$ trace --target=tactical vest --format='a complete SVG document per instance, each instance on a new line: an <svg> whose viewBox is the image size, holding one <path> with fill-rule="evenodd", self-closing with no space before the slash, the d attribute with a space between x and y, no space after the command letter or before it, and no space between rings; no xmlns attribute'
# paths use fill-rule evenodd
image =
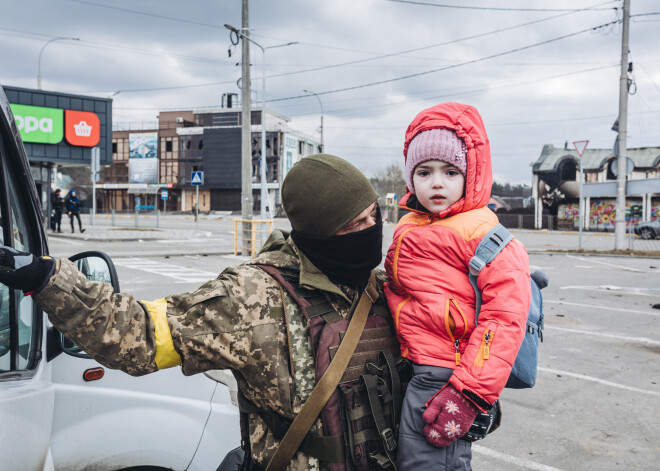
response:
<svg viewBox="0 0 660 471"><path fill-rule="evenodd" d="M380 302L372 306L361 338L337 388L321 412L323 436L309 432L298 450L316 458L332 471L396 470L395 458L398 428L405 388L412 375L412 369L408 360L401 358L399 346L388 308ZM299 274L297 270L258 265L263 270L277 280L298 305L307 323L315 364L316 382L321 378L332 360L347 329L350 319L344 319L332 306L323 291L302 287L298 284ZM241 424L243 430L248 412L258 413L278 441L283 438L291 422L272 411L259 410L239 394L239 406L242 417ZM243 469L257 469L251 462L248 449ZM246 431L242 430L244 446L249 444Z"/></svg>

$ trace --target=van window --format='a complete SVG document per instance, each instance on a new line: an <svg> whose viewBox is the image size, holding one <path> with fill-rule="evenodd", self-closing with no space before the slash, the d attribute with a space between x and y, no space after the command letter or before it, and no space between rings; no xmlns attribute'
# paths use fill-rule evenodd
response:
<svg viewBox="0 0 660 471"><path fill-rule="evenodd" d="M37 222L38 215L32 206L25 174L18 170L18 156L11 153L1 135L0 138L0 189L0 221L3 245L8 245L20 251L35 252L32 234L39 230ZM30 353L36 345L35 329L40 322L35 322L38 313L31 296L24 296L22 292L12 290L0 284L0 372L33 369L37 362L36 355ZM24 179L17 182L17 178Z"/></svg>

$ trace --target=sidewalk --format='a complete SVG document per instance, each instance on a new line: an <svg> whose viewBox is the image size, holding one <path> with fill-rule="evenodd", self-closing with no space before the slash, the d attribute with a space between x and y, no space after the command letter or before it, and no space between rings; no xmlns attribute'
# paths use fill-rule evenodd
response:
<svg viewBox="0 0 660 471"><path fill-rule="evenodd" d="M200 216L198 228L190 215L169 215L160 219L160 227L134 227L131 218L123 218L117 221L120 225L111 226L107 217L99 216L93 229L90 223L85 226L86 231L82 234L78 231L72 234L69 227L64 228L62 233L47 232L49 238L64 240L84 241L100 243L109 242L125 242L176 241L214 239L223 241L233 247L234 216ZM536 252L540 253L578 251L578 232L566 231L511 229L515 237L520 240L530 253ZM614 233L584 232L582 236L582 248L584 252L609 254L614 248ZM660 257L660 240L652 241L635 240L635 251L639 251L640 256ZM383 248L385 253L393 236L395 224L385 223L383 230ZM289 221L283 218L274 219L273 229L278 228L290 230ZM142 223L155 225L155 221L145 218ZM180 246L181 251L188 253L187 247Z"/></svg>
<svg viewBox="0 0 660 471"><path fill-rule="evenodd" d="M97 226L94 230L88 226L83 234L78 231L71 233L69 229L58 233L48 230L47 233L49 238L58 239L69 239L102 242L122 242L153 240L157 240L199 238L206 238L212 236L209 231L201 231L165 228L125 228L119 227Z"/></svg>

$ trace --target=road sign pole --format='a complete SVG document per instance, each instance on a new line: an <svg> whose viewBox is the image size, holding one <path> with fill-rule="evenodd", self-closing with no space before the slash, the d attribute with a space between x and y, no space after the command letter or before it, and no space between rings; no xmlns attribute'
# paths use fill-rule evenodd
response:
<svg viewBox="0 0 660 471"><path fill-rule="evenodd" d="M582 191L583 189L583 164L581 156L580 159L580 166L579 175L580 179L579 192L579 228L578 249L582 251L582 242L583 220L583 212L584 212Z"/></svg>
<svg viewBox="0 0 660 471"><path fill-rule="evenodd" d="M196 198L195 211L196 233L200 232L198 229L199 209L199 186L204 184L204 171L192 171L191 183L196 187Z"/></svg>
<svg viewBox="0 0 660 471"><path fill-rule="evenodd" d="M92 198L92 235L95 235L95 225L96 203L96 183L99 179L100 165L100 147L94 147L91 151L91 174L93 195Z"/></svg>
<svg viewBox="0 0 660 471"><path fill-rule="evenodd" d="M583 196L583 166L582 157L587 145L589 141L587 139L582 141L574 141L573 143L579 157L579 214L578 249L582 251L582 245L583 217L584 211Z"/></svg>

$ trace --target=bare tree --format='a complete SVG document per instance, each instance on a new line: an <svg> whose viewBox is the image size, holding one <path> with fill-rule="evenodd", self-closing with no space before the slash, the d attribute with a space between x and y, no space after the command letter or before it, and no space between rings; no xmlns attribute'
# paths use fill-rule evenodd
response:
<svg viewBox="0 0 660 471"><path fill-rule="evenodd" d="M374 177L370 178L370 180L376 191L384 198L387 193L396 193L398 199L400 200L405 194L405 182L403 170L400 165L392 164L379 171Z"/></svg>

